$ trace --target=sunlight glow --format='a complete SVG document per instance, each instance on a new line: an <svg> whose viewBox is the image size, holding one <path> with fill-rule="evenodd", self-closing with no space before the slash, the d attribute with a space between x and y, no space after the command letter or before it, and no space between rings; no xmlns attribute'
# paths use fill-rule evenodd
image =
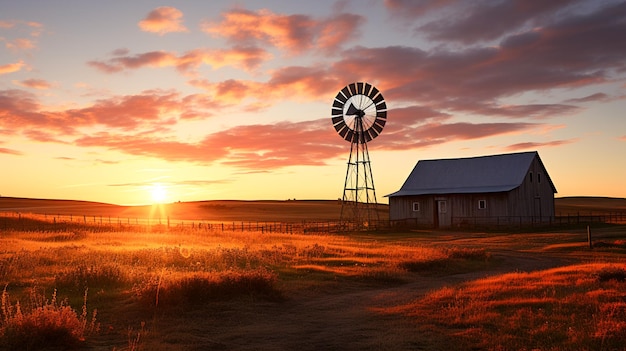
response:
<svg viewBox="0 0 626 351"><path fill-rule="evenodd" d="M163 185L159 183L154 183L150 189L151 193L151 196L154 203L162 203L166 201L167 197L167 189Z"/></svg>

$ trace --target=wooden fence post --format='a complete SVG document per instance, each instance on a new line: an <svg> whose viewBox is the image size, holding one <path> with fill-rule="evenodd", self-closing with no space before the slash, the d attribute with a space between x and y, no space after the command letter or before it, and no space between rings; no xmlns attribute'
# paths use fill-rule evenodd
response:
<svg viewBox="0 0 626 351"><path fill-rule="evenodd" d="M587 225L587 235L589 248L591 249L593 248L591 232L590 227L591 226Z"/></svg>

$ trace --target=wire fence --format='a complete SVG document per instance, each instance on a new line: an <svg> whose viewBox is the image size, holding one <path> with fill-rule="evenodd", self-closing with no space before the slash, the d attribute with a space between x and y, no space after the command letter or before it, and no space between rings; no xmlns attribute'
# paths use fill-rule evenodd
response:
<svg viewBox="0 0 626 351"><path fill-rule="evenodd" d="M450 224L438 226L442 228L467 229L503 229L507 228L518 229L541 227L562 227L597 223L610 224L626 224L626 212L591 212L587 214L578 213L555 216L503 216L481 217L451 217ZM434 228L433 222L415 218L405 219L391 221L391 227L396 228Z"/></svg>
<svg viewBox="0 0 626 351"><path fill-rule="evenodd" d="M335 233L357 229L376 230L382 227L383 221L360 226L350 223L328 220L324 221L304 220L296 222L270 221L226 221L204 220L175 220L168 217L162 218L157 217L151 218L130 218L106 216L82 215L57 215L14 212L0 212L0 230L7 230L11 229L25 231L66 231L79 230L95 232L148 231L177 231L194 230L212 232L245 232L272 233L304 234L325 233Z"/></svg>
<svg viewBox="0 0 626 351"><path fill-rule="evenodd" d="M365 223L360 223L325 220L326 221L304 220L296 222L270 221L226 221L204 220L176 220L168 218L134 218L88 215L63 215L39 214L16 212L0 212L0 230L40 231L49 232L72 231L109 232L142 231L180 231L193 230L211 232L243 232L299 234L340 233L358 231L378 231L399 230L415 228L433 228L433 224L419 221L415 219L393 220L382 220ZM596 223L619 224L626 224L626 212L605 212L607 213L571 214L552 217L522 216L474 217L452 217L449 228L460 229L492 229L550 227L581 225Z"/></svg>

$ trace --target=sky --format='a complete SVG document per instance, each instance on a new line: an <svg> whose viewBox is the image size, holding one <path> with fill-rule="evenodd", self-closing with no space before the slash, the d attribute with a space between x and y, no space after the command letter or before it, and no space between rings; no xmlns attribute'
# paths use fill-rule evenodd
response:
<svg viewBox="0 0 626 351"><path fill-rule="evenodd" d="M556 196L595 196L626 197L626 1L580 0L535 0L468 1L439 0L239 1L90 1L0 0L0 196L84 200L126 205L147 204L154 201L333 199L342 198L350 144L336 133L331 122L331 106L338 91L352 82L370 82L382 92L388 108L387 122L381 134L367 144L378 202L387 202L386 195L398 190L420 159L456 158L537 150L558 192Z"/></svg>

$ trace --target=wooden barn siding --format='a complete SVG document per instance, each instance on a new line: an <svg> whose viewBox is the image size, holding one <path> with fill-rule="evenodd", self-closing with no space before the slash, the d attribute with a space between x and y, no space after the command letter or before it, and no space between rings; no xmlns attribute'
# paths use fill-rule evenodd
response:
<svg viewBox="0 0 626 351"><path fill-rule="evenodd" d="M525 178L521 185L508 193L509 216L534 217L545 217L546 221L554 216L554 194L546 171L537 158L535 158L526 174ZM537 183L537 174L540 174L541 181ZM532 171L532 183L529 177ZM539 210L537 208L540 203Z"/></svg>
<svg viewBox="0 0 626 351"><path fill-rule="evenodd" d="M445 199L447 202L447 208L450 213L451 217L485 217L508 216L508 209L507 204L508 198L506 193L489 193L485 194L453 194L431 195L414 196L394 197L390 198L390 220L395 220L416 219L418 224L433 224L435 205L435 199ZM487 207L479 210L478 205L479 200L485 200ZM420 211L413 211L413 202L420 202Z"/></svg>

